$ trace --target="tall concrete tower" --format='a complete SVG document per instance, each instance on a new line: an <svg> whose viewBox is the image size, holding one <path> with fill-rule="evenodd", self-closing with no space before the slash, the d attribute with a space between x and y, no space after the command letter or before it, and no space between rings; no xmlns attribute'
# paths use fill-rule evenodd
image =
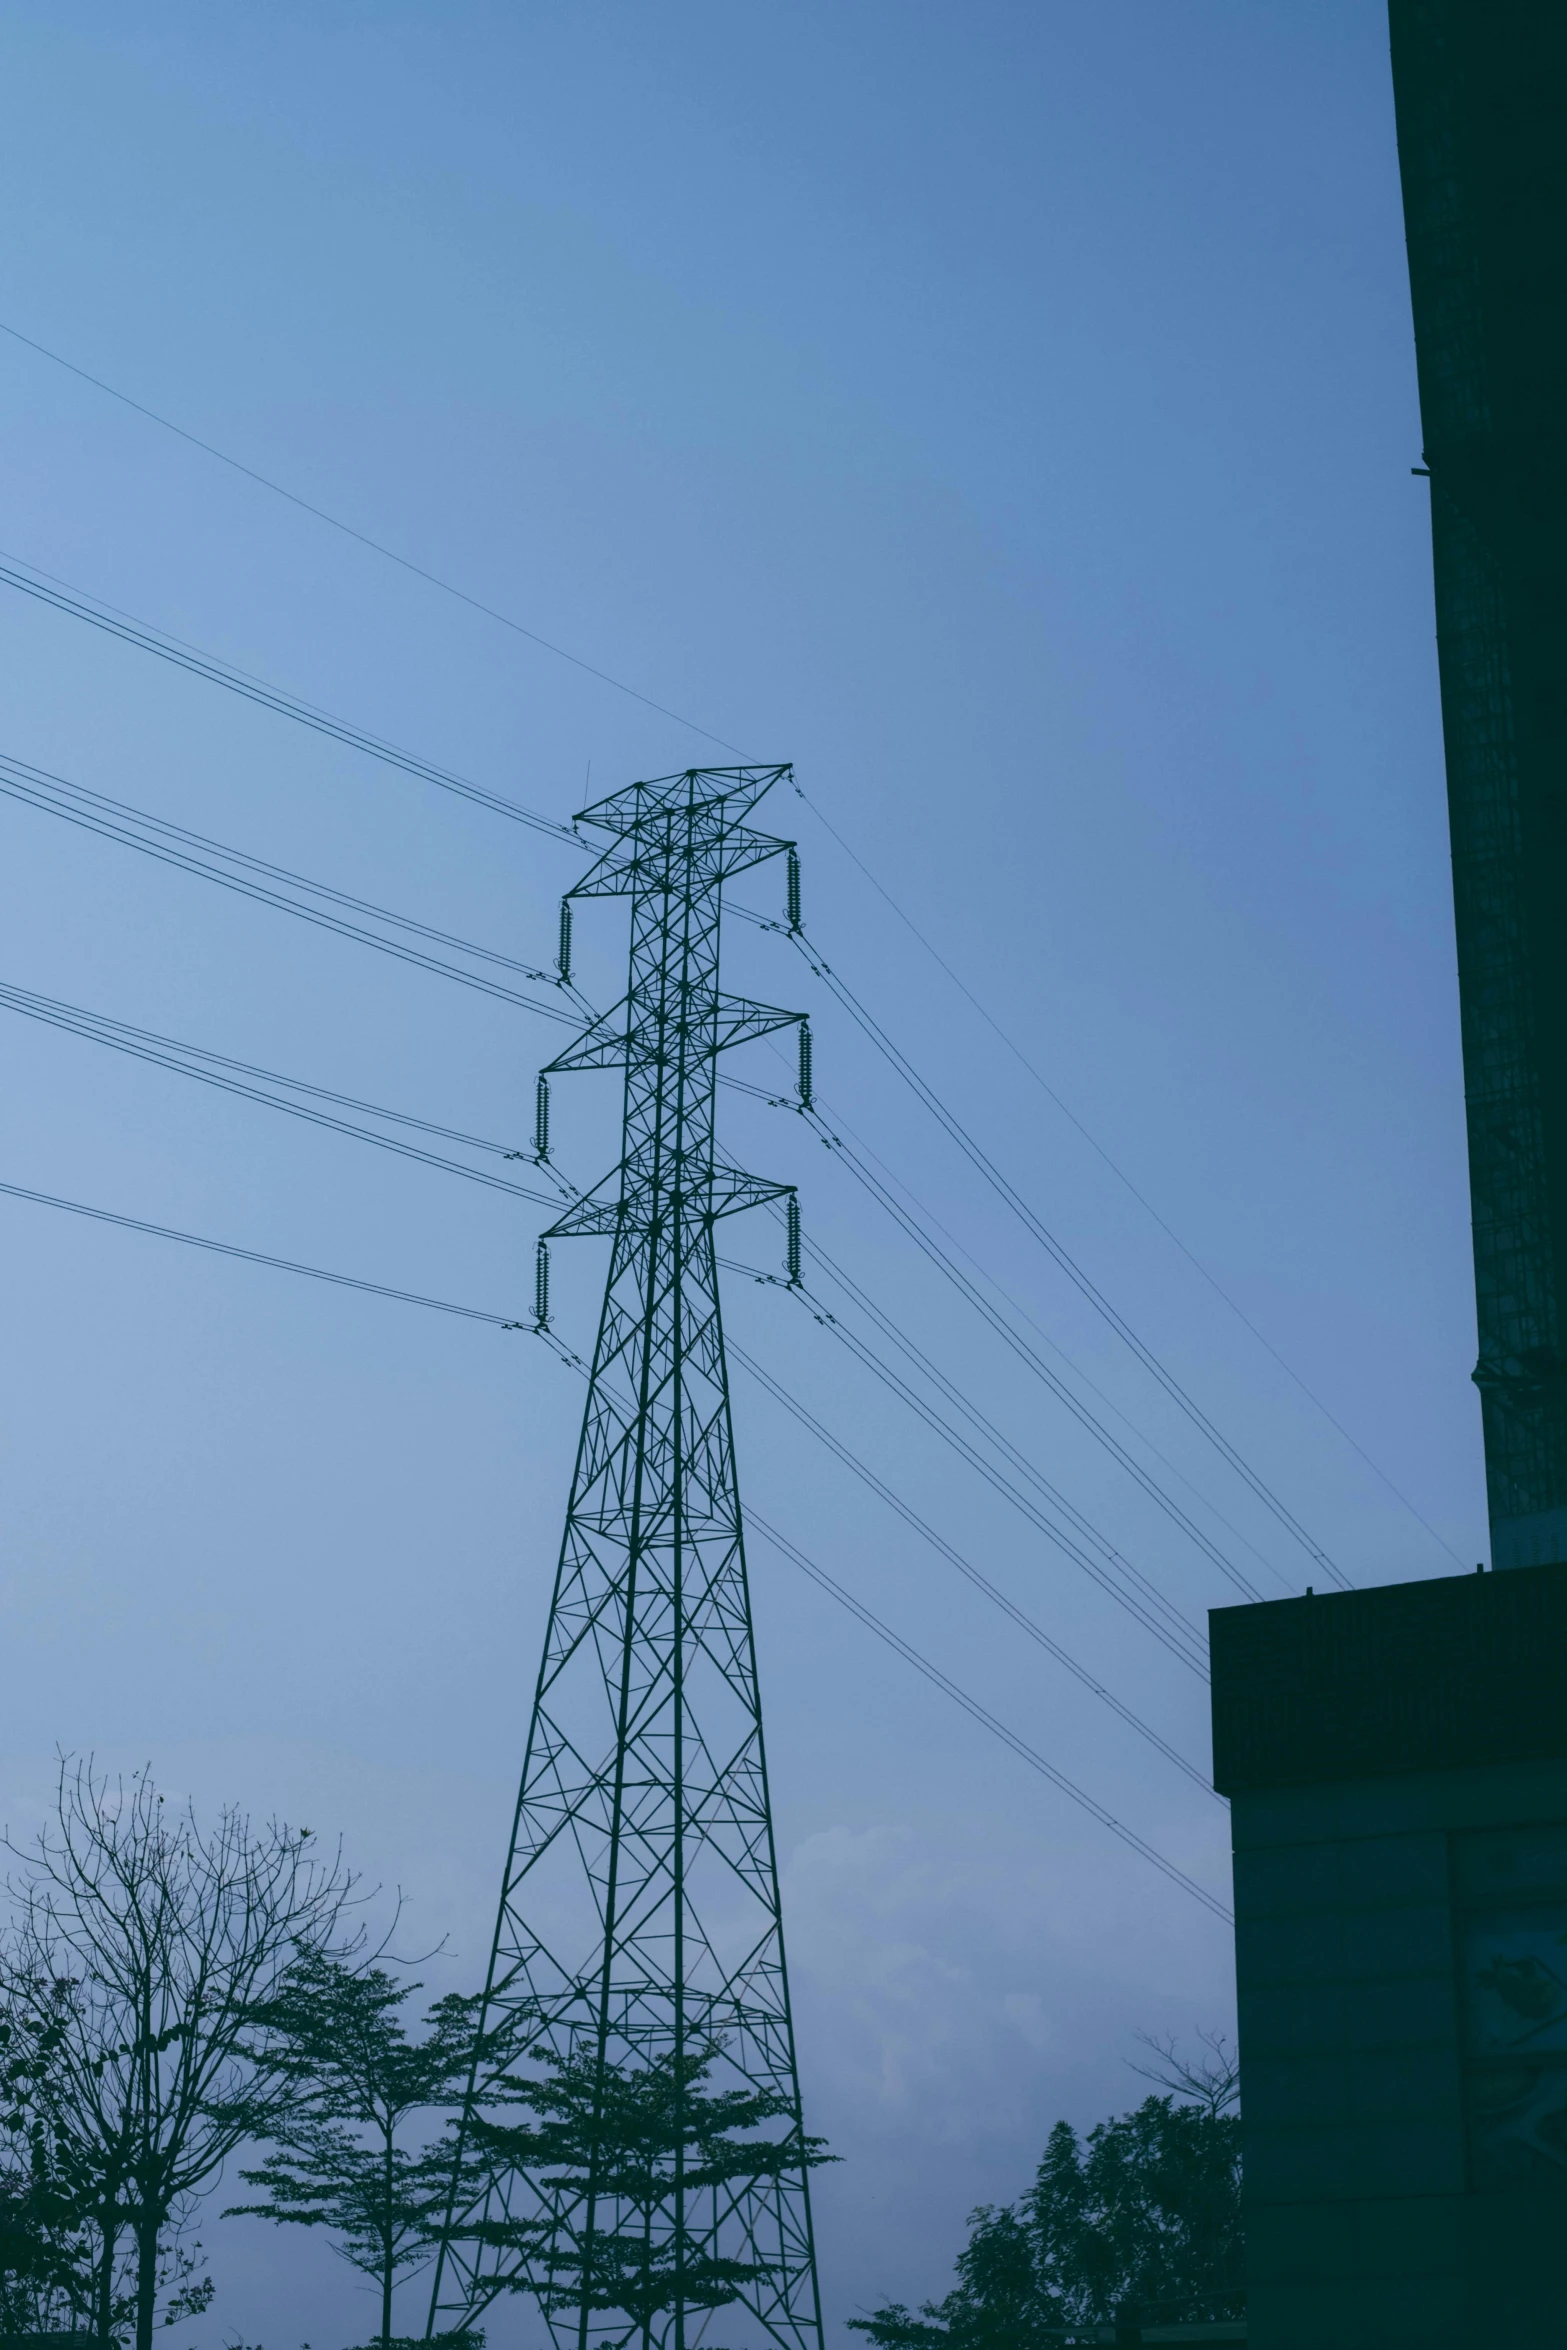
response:
<svg viewBox="0 0 1567 2350"><path fill-rule="evenodd" d="M1460 975L1483 1418L1493 1565L1506 1568L1567 1559L1567 9L1548 0L1392 0L1393 71L1426 465L1430 473L1436 605Z"/></svg>

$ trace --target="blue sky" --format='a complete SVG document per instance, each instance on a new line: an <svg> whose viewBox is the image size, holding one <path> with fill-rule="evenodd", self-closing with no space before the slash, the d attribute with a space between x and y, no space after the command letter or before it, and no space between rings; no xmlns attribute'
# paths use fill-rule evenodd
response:
<svg viewBox="0 0 1567 2350"><path fill-rule="evenodd" d="M1358 0L993 0L714 5L95 6L0 12L0 318L747 754L794 760L808 797L767 811L801 842L810 933L1139 1333L1354 1581L1447 1572L1484 1554L1453 956L1423 486L1383 19ZM5 1815L26 1835L62 1744L194 1796L307 1818L406 1903L406 1948L450 1938L431 1985L472 1981L496 1893L581 1393L536 1344L0 1201ZM843 2160L818 2186L830 2318L942 2287L972 2204L1019 2191L1057 2115L1085 2123L1137 2096L1134 2035L1224 2024L1232 1995L1224 1929L758 1546L758 1626L807 2101ZM0 335L5 552L550 813L712 752L711 742L390 565ZM547 1026L0 800L1 979L485 1135L525 1142ZM1 588L0 750L507 952L547 961L570 852L314 737ZM3 1180L508 1313L530 1299L533 1211L5 1014ZM1224 1813L999 1617L767 1398L736 1380L742 1479L756 1506L1135 1831L1222 1893ZM1265 1592L1322 1578L938 1133L780 941L736 931L732 983L813 1012L820 1092L1061 1351L1074 1385ZM1205 1758L1204 1690L773 1290L734 1282L729 1323L939 1529L1174 1745ZM806 1223L1034 1461L1188 1613L1233 1589L984 1330L795 1119L737 1102L725 1146L801 1189ZM366 2314L323 2248L223 2223L209 2339L359 2339ZM591 1178L613 1146L612 1080L556 1090L561 1159ZM983 1023L813 813L825 817L1034 1063L1048 1093ZM560 1328L589 1332L602 1252L555 1252ZM604 907L577 925L589 984L613 986L622 917ZM1436 1531L1426 1531L1221 1298L1221 1289Z"/></svg>

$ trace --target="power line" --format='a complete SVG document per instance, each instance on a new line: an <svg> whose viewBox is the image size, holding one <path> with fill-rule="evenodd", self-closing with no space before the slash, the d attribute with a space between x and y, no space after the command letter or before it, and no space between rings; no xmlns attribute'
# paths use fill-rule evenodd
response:
<svg viewBox="0 0 1567 2350"><path fill-rule="evenodd" d="M209 1253L225 1256L443 1313L509 1331L532 1330L531 1321L509 1319L499 1314L286 1259L2 1181L0 1194L39 1204L116 1227L186 1245Z"/></svg>
<svg viewBox="0 0 1567 2350"><path fill-rule="evenodd" d="M0 331L284 501L524 639L703 738L743 757L738 747L556 643L268 477L0 319Z"/></svg>
<svg viewBox="0 0 1567 2350"><path fill-rule="evenodd" d="M91 1013L8 983L2 983L14 1009L23 1010L45 1007L40 1016L56 1011L91 1021L94 1026L253 1078L448 1140L509 1160L532 1156L508 1144L469 1133L256 1065L182 1040L172 1039L103 1014Z"/></svg>
<svg viewBox="0 0 1567 2350"><path fill-rule="evenodd" d="M822 1129L822 1137L854 1176L1017 1357L1143 1491L1231 1581L1239 1576L1223 1552L1089 1409L1028 1340L1016 1331L946 1250L843 1140Z"/></svg>
<svg viewBox="0 0 1567 2350"><path fill-rule="evenodd" d="M0 581L67 615L81 619L108 634L334 740L476 804L557 839L575 841L571 827L461 776L294 696L283 689L143 621L13 557L0 558Z"/></svg>
<svg viewBox="0 0 1567 2350"><path fill-rule="evenodd" d="M447 1135L506 1158L517 1159L522 1153L312 1085L0 981L0 1006L287 1114L537 1204L559 1207L558 1196L487 1173L302 1103L287 1100L269 1088L284 1086L402 1124ZM778 1383L741 1353L740 1357L780 1400L990 1598L1190 1776L1201 1778L1177 1752L1098 1683L987 1579L965 1561ZM1079 1550L1011 1490L991 1477L1042 1531L1125 1605L1184 1662L1201 1674L1202 1657L1177 1643L1132 1600L1126 1599ZM862 1349L863 1358L987 1475L986 1465L902 1386L895 1374ZM1182 1638L1194 1638L1183 1618L1171 1617Z"/></svg>
<svg viewBox="0 0 1567 2350"><path fill-rule="evenodd" d="M1028 1464L1028 1475L1072 1526L1072 1534L1066 1534L928 1404L871 1347L851 1335L804 1292L794 1291L821 1326L840 1339L873 1374L1034 1526L1197 1673L1206 1675L1206 1658L1201 1635L1179 1608L1104 1536L1058 1489ZM833 1432L779 1385L778 1396L836 1455L879 1492L882 1484ZM737 1356L762 1384L774 1384L773 1375L737 1350ZM751 1267L735 1267L766 1285L791 1287ZM984 1418L954 1390L959 1407L975 1422ZM1081 1537L1105 1562L1104 1568L1085 1555L1075 1537ZM885 1494L901 1511L905 1506L898 1498ZM1117 1577L1134 1588L1123 1591Z"/></svg>
<svg viewBox="0 0 1567 2350"><path fill-rule="evenodd" d="M264 875L391 924L541 980L544 974L525 964L223 844L0 753L0 792L184 870L423 968L568 1025L577 1017L560 1002L542 1002L397 941L388 940L319 907L309 907L250 876ZM1256 1594L1216 1547L1029 1351L1029 1357L1052 1388L1217 1565L1251 1596ZM856 1165L855 1171L930 1255L931 1246L874 1179ZM948 1271L1016 1348L1015 1337L943 1255ZM524 1190L470 1170L458 1170L500 1189ZM387 1142L382 1144L412 1158L433 1156ZM343 1122L317 1115L314 1122L344 1129ZM212 861L219 857L240 870L226 873Z"/></svg>
<svg viewBox="0 0 1567 2350"><path fill-rule="evenodd" d="M1153 1731L1106 1692L1056 1646L1049 1635L951 1545L919 1513L801 1401L753 1357L730 1341L731 1350L750 1376L872 1491L994 1604L1091 1687L1192 1777L1200 1775ZM1198 1636L1187 1626L1190 1648L1182 1647L1162 1626L1112 1585L1057 1531L1042 1523L1042 1528L1059 1547L1116 1598L1179 1661L1206 1680L1206 1668L1197 1649Z"/></svg>
<svg viewBox="0 0 1567 2350"><path fill-rule="evenodd" d="M438 1133L512 1160L523 1153L310 1084L1 982L0 1006L315 1124L539 1204L558 1207L558 1196L501 1178L278 1095L269 1088L282 1086L421 1130ZM865 1479L999 1607L1179 1767L1205 1785L1191 1765L1097 1681L978 1571L967 1563L860 1461L854 1459L799 1402L743 1355L741 1359L797 1417ZM1117 1597L1123 1597L1079 1551L1008 1488L1002 1487L1043 1531ZM1191 1668L1203 1672L1201 1657L1181 1648L1133 1602L1122 1602ZM916 1397L906 1398L986 1473L985 1465L922 1407ZM864 1357L901 1391L897 1377L868 1354ZM1189 1634L1184 1619L1173 1618L1183 1636ZM572 1190L557 1177L559 1190Z"/></svg>
<svg viewBox="0 0 1567 2350"><path fill-rule="evenodd" d="M438 767L135 618L11 558L0 564L0 580L65 612L378 759L559 839L572 839L570 827ZM795 781L796 792L894 911L1111 1169L1222 1298L1418 1521L1454 1557L1458 1556L1340 1424L1242 1312L1069 1109ZM1342 1587L1351 1584L1117 1314L1083 1272L1028 1211L1023 1217L1057 1262L1287 1529ZM951 1136L1018 1212L1022 1201L983 1153L961 1135L930 1089L830 966L817 957L811 967L943 1123Z"/></svg>
<svg viewBox="0 0 1567 2350"><path fill-rule="evenodd" d="M0 560L0 582L17 588L58 611L84 620L133 646L165 658L191 674L228 688L275 714L284 716L384 763L560 841L581 846L571 823L558 821L352 724L221 658L12 556ZM765 929L773 927L771 919L735 904L726 910L731 917ZM490 951L470 947L466 950L510 962Z"/></svg>
<svg viewBox="0 0 1567 2350"><path fill-rule="evenodd" d="M559 1207L557 1196L445 1156L299 1101L291 1101L251 1080L265 1077L269 1084L288 1086L296 1082L257 1069L240 1076L246 1066L65 1003L0 982L0 1006L218 1089L436 1169L542 1206ZM437 1132L448 1131L373 1105L352 1104L398 1123ZM300 1087L321 1099L342 1102L350 1099L318 1087ZM526 1154L479 1142L473 1146L517 1160Z"/></svg>
<svg viewBox="0 0 1567 2350"><path fill-rule="evenodd" d="M813 971L986 1182L1185 1415L1321 1570L1343 1588L1353 1588L1347 1577L1134 1330L876 1020L801 932L787 932Z"/></svg>
<svg viewBox="0 0 1567 2350"><path fill-rule="evenodd" d="M869 1369L1009 1501L1035 1523L1041 1522L1035 1506L963 1436L957 1431L857 1334L849 1329L803 1286L795 1293L819 1323ZM1046 1491L1057 1506L1068 1506L1051 1483L1003 1438L986 1416L970 1405L958 1389L948 1390L964 1415L1022 1466L1029 1482ZM1229 1577L1244 1597L1255 1601L1262 1595L1237 1569L1229 1568ZM864 1309L880 1322L885 1317L869 1300ZM1124 1565L1119 1553L1111 1552L1118 1565Z"/></svg>
<svg viewBox="0 0 1567 2350"><path fill-rule="evenodd" d="M1073 1801L1225 1923L1233 1925L1233 1915L1216 1897L1078 1786L854 1596L753 1509L748 1522L787 1559L952 1700Z"/></svg>
<svg viewBox="0 0 1567 2350"><path fill-rule="evenodd" d="M985 1285L1138 1441L1286 1590L1292 1587L1278 1569L1234 1523L1062 1347L1015 1296L1003 1287L965 1244L927 1207L903 1180L819 1093L808 1108L797 1099L728 1076L721 1082L769 1103L805 1115L822 1144L840 1156L873 1198L939 1265L949 1279L956 1279L960 1294L988 1320L992 1318L939 1245L942 1240L969 1264ZM901 1351L913 1358L938 1385L946 1378L926 1355L817 1243L807 1243L807 1252L877 1320ZM988 1431L1018 1462L1028 1476L1058 1498L1034 1468L997 1436L993 1423L983 1421ZM890 1193L870 1175L866 1160L881 1171ZM907 1214L895 1203L898 1193L907 1204ZM975 1418L972 1406L961 1402L967 1417ZM1013 1345L1013 1335L1002 1327L1001 1334ZM912 1225L922 1226L926 1240L912 1229ZM764 928L778 927L764 920ZM844 1143L847 1135L854 1149Z"/></svg>
<svg viewBox="0 0 1567 2350"><path fill-rule="evenodd" d="M1048 1478L952 1380L948 1374L818 1241L806 1241L806 1254L923 1376L936 1387L1025 1479L1053 1500L1062 1500ZM820 1301L799 1291L833 1334L856 1353L863 1343ZM1110 1400L1073 1364L1077 1376L1108 1404ZM1185 1483L1190 1483L1150 1444L1150 1450ZM1232 1533L1236 1530L1215 1510L1215 1514Z"/></svg>
<svg viewBox="0 0 1567 2350"><path fill-rule="evenodd" d="M1319 1397L1154 1206L1150 1200L1044 1076L1042 1072L889 891L793 775L793 791L865 879L1036 1084L1188 1262L1320 1414L1449 1557L1462 1567L1464 1560Z"/></svg>
<svg viewBox="0 0 1567 2350"><path fill-rule="evenodd" d="M394 1121L450 1135L453 1131L302 1082L0 982L0 1004L84 1037L361 1140L408 1155L441 1170L484 1181L534 1202L555 1206L559 1201L535 1189L497 1178L336 1117L329 1117L237 1077L290 1087ZM1089 1689L1200 1785L1207 1784L1191 1764L1070 1656L1050 1635L938 1535L927 1522L825 1429L805 1407L742 1352L739 1357L764 1385L987 1597ZM1195 1670L1202 1671L1201 1660L1180 1648L1133 1602L1127 1602L1140 1621ZM1058 1531L1036 1517L1043 1530L1101 1582L1105 1579ZM506 1157L522 1155L497 1144L459 1135L455 1138ZM193 1057L215 1065L208 1068L190 1066ZM866 1357L894 1383L896 1376Z"/></svg>
<svg viewBox="0 0 1567 2350"><path fill-rule="evenodd" d="M382 937L319 906L311 907L253 875L276 877L290 889L308 891L330 905L346 906L411 935L435 940L480 959L552 985L546 974L492 949L483 947L257 858L1 753L0 793L191 874L411 964L557 1022L574 1024L577 1014L561 1001L540 1001L479 973L468 972L398 940ZM223 871L219 858L238 870Z"/></svg>
<svg viewBox="0 0 1567 2350"><path fill-rule="evenodd" d="M253 483L537 646L700 736L744 758L742 748L640 691L596 665L569 651L461 588L258 471L2 319L0 332L249 480ZM844 852L1215 1291L1286 1372L1328 1422L1372 1469L1394 1496L1454 1560L1459 1556L1401 1490L1342 1425L1221 1287L1131 1182L1043 1078L968 986L957 975L837 830L796 783L795 789ZM1353 1586L1282 1502L1245 1462L1177 1382L1169 1375L1089 1283L1083 1293L1110 1316L1119 1333L1154 1375L1318 1565L1345 1589ZM410 767L411 772L427 774L447 788L466 790L466 795L551 831L564 833L565 829L477 787L465 787L461 780L397 754L392 762ZM268 705L320 726L326 714L307 715L309 705L292 704L290 696L271 699ZM339 733L339 739L357 740L358 748L372 749L375 738L357 736L357 730L342 730L335 721L321 730ZM1032 1230L1031 1213L1017 1194L1009 1200L1021 1212ZM1067 1261L1062 1266L1081 1287L1086 1278ZM229 670L217 682L234 683L246 673ZM27 587L28 592L41 592L20 578L13 578L11 584ZM371 755L389 756L390 746L380 745ZM214 674L228 665L213 663L203 674ZM879 1029L884 1049L897 1050ZM146 649L164 651L166 647L149 641ZM77 616L92 619L96 617L83 607ZM902 1066L911 1080L916 1076L909 1063ZM992 1167L989 1178L1006 1183ZM1039 1226L1035 1237L1044 1237L1044 1228ZM1054 1253L1054 1245L1048 1239L1045 1243ZM249 681L261 687L262 681ZM253 698L266 698L265 692Z"/></svg>
<svg viewBox="0 0 1567 2350"><path fill-rule="evenodd" d="M0 755L0 791L182 869L404 960L567 1024L576 1016L558 1002L541 1002L389 941L243 877L252 874L263 875L406 930L540 980L546 976L527 964L266 861L25 763ZM361 1135L384 1147L536 1200L543 1196L380 1137ZM69 1007L48 1012L13 1001L12 1009L33 1009L33 1016L53 1018L57 1025L70 1025L65 1013L100 1022L102 1017ZM1203 1536L1193 1535L1249 1596L1256 1593ZM314 1115L314 1123L352 1132L341 1120ZM214 867L213 858L220 858L240 868L240 878ZM155 1046L177 1049L174 1040L153 1038ZM228 1082L226 1090L243 1093L248 1088ZM137 836L142 829L155 836L151 841ZM1178 1520L1191 1530L1183 1512ZM296 1107L294 1115L313 1115Z"/></svg>
<svg viewBox="0 0 1567 2350"><path fill-rule="evenodd" d="M1142 1857L1221 1917L1230 1917L1214 1896L1062 1773L852 1595L767 1522L751 1512L751 1522L771 1544L971 1716ZM509 1332L534 1331L530 1322L294 1261L7 1182L0 1182L0 1194L214 1254L458 1317ZM539 1332L564 1364L585 1373L582 1361L547 1332Z"/></svg>
<svg viewBox="0 0 1567 2350"><path fill-rule="evenodd" d="M799 1546L752 1508L747 1510L747 1522L783 1557L816 1584L972 1718L1138 1854L1227 1923L1233 1924L1233 1914L1210 1892L1073 1781L807 1555ZM586 1379L589 1367L568 1350L558 1349L562 1360Z"/></svg>
<svg viewBox="0 0 1567 2350"><path fill-rule="evenodd" d="M1067 1535L864 1341L848 1331L805 1293L795 1292L817 1323L846 1346L863 1366L1023 1517L1112 1596L1192 1670L1206 1678L1206 1658L1201 1634L1184 1613L1124 1556L1057 1489L1038 1479L1074 1530ZM882 1484L832 1431L778 1385L779 1397L836 1455L879 1492ZM1110 1574L1085 1555L1075 1537L1079 1535L1108 1563ZM765 1384L773 1376L747 1360L747 1366ZM1124 1592L1113 1577L1118 1574L1136 1589Z"/></svg>

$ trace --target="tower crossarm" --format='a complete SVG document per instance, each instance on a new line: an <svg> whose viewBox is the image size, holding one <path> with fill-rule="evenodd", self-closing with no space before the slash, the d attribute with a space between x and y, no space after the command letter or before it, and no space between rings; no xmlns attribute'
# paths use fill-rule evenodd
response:
<svg viewBox="0 0 1567 2350"><path fill-rule="evenodd" d="M633 1040L629 1023L632 1016L629 999L623 998L618 1004L594 1018L575 1040L540 1072L545 1076L575 1071L621 1066L626 1062Z"/></svg>
<svg viewBox="0 0 1567 2350"><path fill-rule="evenodd" d="M799 1013L749 1001L740 997L720 995L717 1007L718 1016L715 1049L719 1051L760 1038L784 1028L797 1025L804 1015Z"/></svg>
<svg viewBox="0 0 1567 2350"><path fill-rule="evenodd" d="M737 1172L715 1175L711 1195L710 1216L715 1220L758 1206L794 1197L795 1186Z"/></svg>
<svg viewBox="0 0 1567 2350"><path fill-rule="evenodd" d="M630 998L625 998L594 1018L572 1043L540 1071L544 1076L624 1065L638 1043L634 1007ZM799 1012L758 1003L722 993L715 998L716 1028L711 1050L722 1051L798 1024L804 1016Z"/></svg>

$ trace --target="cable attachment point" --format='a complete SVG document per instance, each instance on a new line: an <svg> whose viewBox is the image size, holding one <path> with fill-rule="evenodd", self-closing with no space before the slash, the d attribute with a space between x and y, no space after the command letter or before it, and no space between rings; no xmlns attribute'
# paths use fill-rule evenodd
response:
<svg viewBox="0 0 1567 2350"><path fill-rule="evenodd" d="M570 898L566 898L561 901L559 924L558 950L556 960L559 983L568 988L572 983L572 910Z"/></svg>
<svg viewBox="0 0 1567 2350"><path fill-rule="evenodd" d="M786 1268L789 1287L799 1287L801 1280L801 1223L798 1195L791 1191L786 1200Z"/></svg>
<svg viewBox="0 0 1567 2350"><path fill-rule="evenodd" d="M548 1243L541 1237L536 1246L535 1289L535 1331L542 1333L549 1328L549 1286L550 1264Z"/></svg>
<svg viewBox="0 0 1567 2350"><path fill-rule="evenodd" d="M788 930L792 934L798 934L802 928L800 862L797 849L791 844L787 849L786 872L786 902Z"/></svg>
<svg viewBox="0 0 1567 2350"><path fill-rule="evenodd" d="M550 1130L550 1099L548 1078L541 1073L536 1080L535 1135L535 1158L539 1164L547 1164L549 1160Z"/></svg>
<svg viewBox="0 0 1567 2350"><path fill-rule="evenodd" d="M813 1052L811 1032L808 1017L801 1016L798 1029L798 1062L797 1091L799 1107L808 1112L813 1106Z"/></svg>

